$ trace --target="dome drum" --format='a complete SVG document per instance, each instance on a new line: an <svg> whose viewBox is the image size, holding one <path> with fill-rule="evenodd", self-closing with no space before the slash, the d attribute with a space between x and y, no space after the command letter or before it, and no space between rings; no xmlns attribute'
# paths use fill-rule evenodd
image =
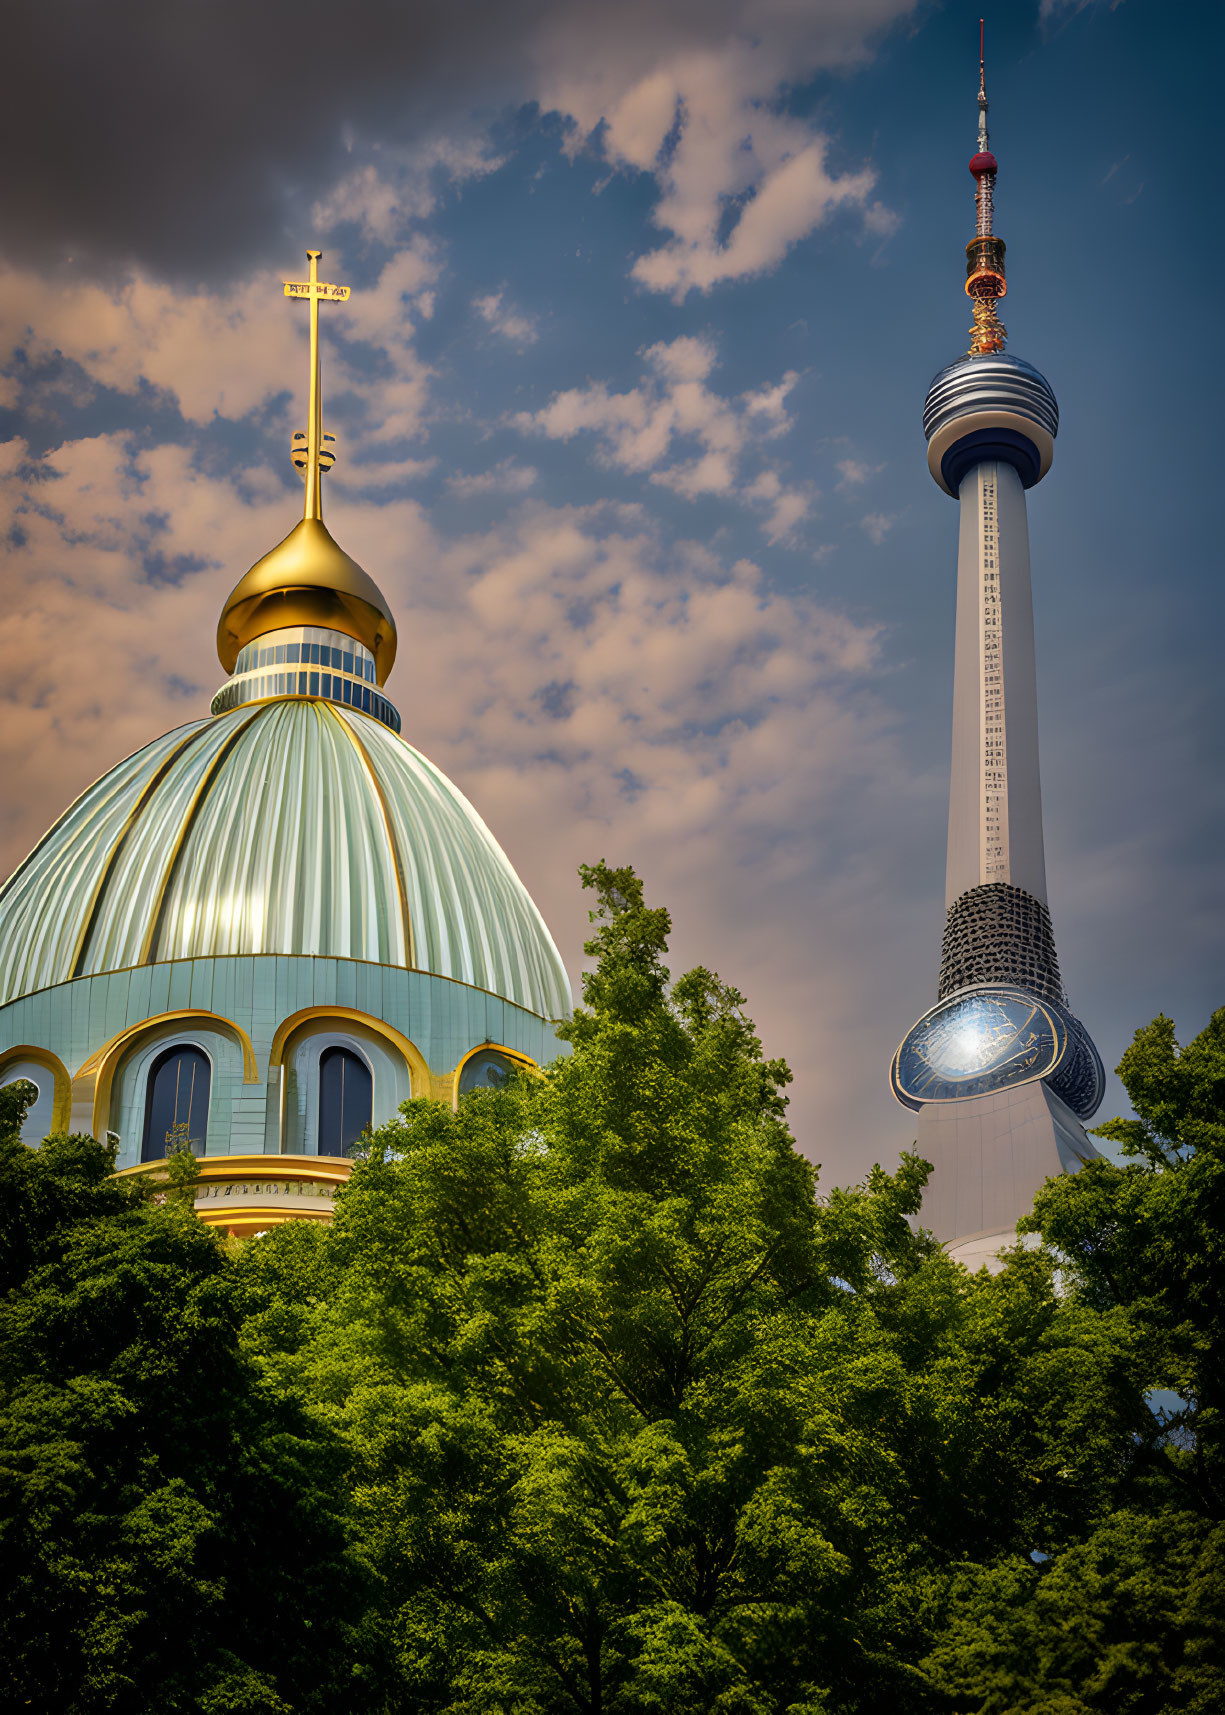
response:
<svg viewBox="0 0 1225 1715"><path fill-rule="evenodd" d="M31 1075L55 1109L48 1125L38 1109L39 1138L52 1128L112 1135L120 1170L148 1171L176 1144L174 1118L191 1119L184 1136L213 1179L227 1179L232 1162L254 1163L253 1172L292 1184L303 1161L314 1171L328 1159L345 1162L352 1152L320 1136L321 1064L328 1052L342 1048L364 1062L371 1076L369 1104L360 1129L393 1119L403 1101L423 1097L453 1103L470 1088L492 1087L497 1079L472 1076L472 1068L543 1065L560 1051L550 1022L487 992L427 973L323 958L268 956L180 961L85 977L19 998L0 1010L0 1085ZM150 1135L151 1095L158 1071L177 1052L206 1066L203 1111L184 1096L181 1115L156 1112L157 1124ZM237 1189L211 1214L225 1224ZM298 1199L304 1192L283 1187L279 1194Z"/></svg>

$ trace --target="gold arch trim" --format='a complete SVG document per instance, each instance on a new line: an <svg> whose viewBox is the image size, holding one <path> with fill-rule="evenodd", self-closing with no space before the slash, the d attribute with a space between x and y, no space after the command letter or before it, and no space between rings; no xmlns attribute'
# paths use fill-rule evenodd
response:
<svg viewBox="0 0 1225 1715"><path fill-rule="evenodd" d="M248 1034L231 1020L212 1012L196 1009L170 1011L142 1020L111 1039L84 1062L73 1081L83 1097L89 1095L88 1082L92 1080L92 1129L96 1137L108 1118L111 1090L116 1069L123 1053L143 1036L166 1024L215 1024L232 1033L241 1046L244 1069L243 1084L258 1084L260 1080L254 1047Z"/></svg>
<svg viewBox="0 0 1225 1715"><path fill-rule="evenodd" d="M357 1023L382 1038L398 1050L408 1065L414 1094L433 1094L436 1081L427 1062L416 1045L399 1031L382 1020L353 1008L336 1005L323 1005L303 1009L284 1020L274 1034L269 1057L269 1075L282 1064L286 1047L292 1035L305 1025L318 1022Z"/></svg>
<svg viewBox="0 0 1225 1715"><path fill-rule="evenodd" d="M0 1078L13 1062L30 1061L50 1072L53 1078L52 1132L66 1131L70 1123L72 1100L72 1080L64 1064L50 1051L31 1045L16 1045L0 1053Z"/></svg>
<svg viewBox="0 0 1225 1715"><path fill-rule="evenodd" d="M458 1105L460 1082L463 1070L470 1060L483 1053L498 1053L512 1061L517 1067L530 1072L539 1072L538 1064L520 1051L493 1041L487 1041L478 1045L465 1054L446 1081L451 1085L450 1098L453 1107Z"/></svg>

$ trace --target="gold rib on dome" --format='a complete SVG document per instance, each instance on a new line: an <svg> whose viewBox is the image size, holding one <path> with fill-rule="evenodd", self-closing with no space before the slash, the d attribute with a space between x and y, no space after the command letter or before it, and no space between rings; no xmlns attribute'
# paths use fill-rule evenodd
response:
<svg viewBox="0 0 1225 1715"><path fill-rule="evenodd" d="M318 313L320 301L344 302L350 288L319 282L316 271L321 252L307 251L311 274L307 281L285 283L285 296L310 302L310 393L305 458L297 448L293 460L305 473L304 517L285 539L257 562L236 585L224 606L217 632L217 654L227 674L233 672L240 650L250 641L271 631L304 624L336 629L362 643L374 655L378 684L384 684L396 657L397 633L388 603L370 576L336 542L323 523L321 478L335 456L325 445L322 423Z"/></svg>

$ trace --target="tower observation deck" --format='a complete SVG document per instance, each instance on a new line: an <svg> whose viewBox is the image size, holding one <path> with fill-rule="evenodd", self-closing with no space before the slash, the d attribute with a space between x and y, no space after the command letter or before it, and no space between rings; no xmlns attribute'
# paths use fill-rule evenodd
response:
<svg viewBox="0 0 1225 1715"><path fill-rule="evenodd" d="M993 232L997 162L989 147L985 74L980 51L978 142L969 166L975 181L976 234L968 245L965 289L974 309L969 351L936 375L926 397L923 420L931 477L960 507L945 927L937 1002L909 1032L894 1057L891 1082L897 1099L918 1113L918 1152L934 1164L920 1216L953 1253L974 1267L1008 1244L1046 1176L1075 1169L1097 1154L1082 1125L1100 1105L1105 1080L1096 1047L1067 1005L1048 911L1041 806L1034 637L1026 495L1050 470L1060 415L1052 389L1037 368L1005 351L1006 334L996 307L1006 293L1005 245Z"/></svg>

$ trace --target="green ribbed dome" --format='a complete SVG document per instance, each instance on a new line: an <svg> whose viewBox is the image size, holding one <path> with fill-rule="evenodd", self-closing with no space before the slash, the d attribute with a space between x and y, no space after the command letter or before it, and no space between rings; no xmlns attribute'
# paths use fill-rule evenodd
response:
<svg viewBox="0 0 1225 1715"><path fill-rule="evenodd" d="M569 1013L570 995L564 966L540 914L489 830L456 787L412 747L371 717L322 700L299 697L257 703L178 728L135 753L86 789L0 891L0 1004L74 978L164 961L257 954L317 955L419 969L484 989L550 1020Z"/></svg>

